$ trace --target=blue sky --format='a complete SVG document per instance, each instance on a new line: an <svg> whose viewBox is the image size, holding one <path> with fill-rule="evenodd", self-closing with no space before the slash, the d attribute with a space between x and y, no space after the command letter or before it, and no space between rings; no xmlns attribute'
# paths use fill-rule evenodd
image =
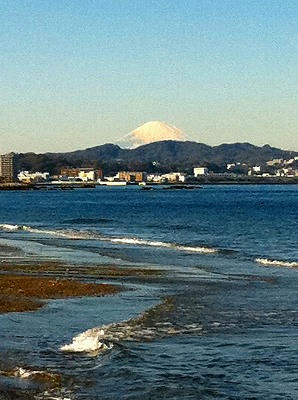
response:
<svg viewBox="0 0 298 400"><path fill-rule="evenodd" d="M212 145L227 142L250 142L258 145L269 144L287 149L298 150L298 5L296 1L283 0L31 0L0 0L0 61L1 65L0 84L0 151L65 151L114 141L143 123L152 120L161 120L176 125L194 140Z"/></svg>

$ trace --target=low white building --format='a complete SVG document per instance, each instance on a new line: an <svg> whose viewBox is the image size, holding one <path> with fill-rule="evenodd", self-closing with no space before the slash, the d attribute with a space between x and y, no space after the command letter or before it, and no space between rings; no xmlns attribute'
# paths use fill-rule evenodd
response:
<svg viewBox="0 0 298 400"><path fill-rule="evenodd" d="M184 183L186 180L186 174L179 172L170 172L172 173L162 174L163 175L157 174L148 174L147 177L147 182L157 183L161 183L170 182L172 183L177 182Z"/></svg>
<svg viewBox="0 0 298 400"><path fill-rule="evenodd" d="M276 173L276 176L293 177L294 177L298 176L298 170L291 168L281 168L283 169L278 169Z"/></svg>
<svg viewBox="0 0 298 400"><path fill-rule="evenodd" d="M163 181L164 180L165 180L169 182L180 182L184 183L186 179L186 175L184 173L178 172L172 172L170 173L161 175Z"/></svg>
<svg viewBox="0 0 298 400"><path fill-rule="evenodd" d="M115 180L115 176L105 176L103 180L102 179L98 179L98 182L106 181L111 182Z"/></svg>
<svg viewBox="0 0 298 400"><path fill-rule="evenodd" d="M147 182L161 183L163 180L163 176L159 174L148 174L147 177Z"/></svg>
<svg viewBox="0 0 298 400"><path fill-rule="evenodd" d="M18 180L21 182L28 183L36 181L45 181L49 179L49 173L47 172L41 173L43 172L34 172L24 171L20 171L17 176Z"/></svg>
<svg viewBox="0 0 298 400"><path fill-rule="evenodd" d="M265 163L269 166L280 165L284 163L284 160L282 159L273 159L268 161Z"/></svg>
<svg viewBox="0 0 298 400"><path fill-rule="evenodd" d="M193 170L194 176L196 177L201 176L208 175L208 168L206 167L195 167Z"/></svg>
<svg viewBox="0 0 298 400"><path fill-rule="evenodd" d="M233 166L234 168L236 164L234 163L230 163L226 165L226 169L229 170L233 168Z"/></svg>
<svg viewBox="0 0 298 400"><path fill-rule="evenodd" d="M78 174L78 176L81 180L85 182L90 181L95 181L96 179L96 175L95 170L89 170L85 169L87 170L80 170Z"/></svg>
<svg viewBox="0 0 298 400"><path fill-rule="evenodd" d="M102 179L98 179L99 184L101 182L107 181L110 182L114 182L115 180L115 182L119 181L120 177L119 174L120 176L119 171L116 175L112 176L104 176L104 178Z"/></svg>
<svg viewBox="0 0 298 400"><path fill-rule="evenodd" d="M248 175L250 176L255 175L259 175L261 172L261 166L255 166L251 167L248 171Z"/></svg>

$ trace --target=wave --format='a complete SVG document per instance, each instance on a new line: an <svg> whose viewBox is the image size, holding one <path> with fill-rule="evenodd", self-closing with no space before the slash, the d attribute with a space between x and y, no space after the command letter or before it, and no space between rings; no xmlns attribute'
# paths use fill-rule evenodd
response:
<svg viewBox="0 0 298 400"><path fill-rule="evenodd" d="M278 266L292 268L298 268L298 262L296 261L290 262L292 261L274 260L266 258L256 258L255 261L256 262L263 265L268 266Z"/></svg>
<svg viewBox="0 0 298 400"><path fill-rule="evenodd" d="M125 341L151 341L158 338L181 334L201 334L203 329L201 324L197 324L179 325L180 324L160 320L160 316L171 308L170 300L167 297L163 302L147 310L138 316L129 320L117 323L113 323L90 329L74 337L71 343L61 346L60 350L64 352L85 353L94 356L113 348L115 344Z"/></svg>
<svg viewBox="0 0 298 400"><path fill-rule="evenodd" d="M24 225L18 225L0 224L0 229L6 231L26 231L31 233L51 235L64 238L71 239L92 240L107 241L105 242L133 245L145 246L172 249L180 251L202 253L202 254L217 253L219 250L215 248L202 246L190 246L174 243L158 241L154 241L137 238L123 237L110 237L102 235L92 232L88 231L66 230L53 230L39 229Z"/></svg>
<svg viewBox="0 0 298 400"><path fill-rule="evenodd" d="M0 224L0 229L3 230L14 231L18 230L22 230L22 226L9 224Z"/></svg>
<svg viewBox="0 0 298 400"><path fill-rule="evenodd" d="M129 244L147 246L159 247L170 248L182 251L194 252L203 253L213 253L218 252L218 250L214 248L206 247L198 247L181 245L174 243L165 242L157 241L151 241L142 239L134 238L109 238L109 241L115 243Z"/></svg>
<svg viewBox="0 0 298 400"><path fill-rule="evenodd" d="M87 331L80 334L73 339L72 343L61 346L60 349L61 351L68 352L89 353L90 354L94 353L98 354L104 352L113 348L112 342L107 344L102 341L104 336L104 329L91 329Z"/></svg>

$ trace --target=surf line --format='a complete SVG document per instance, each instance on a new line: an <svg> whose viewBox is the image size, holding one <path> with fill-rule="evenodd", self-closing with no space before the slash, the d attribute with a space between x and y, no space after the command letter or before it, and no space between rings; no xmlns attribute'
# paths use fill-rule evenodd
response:
<svg viewBox="0 0 298 400"><path fill-rule="evenodd" d="M171 249L179 251L189 252L205 254L212 254L217 253L221 250L215 248L203 246L190 246L174 243L158 241L147 240L133 237L110 237L98 234L98 233L88 231L66 230L46 230L39 229L24 225L20 225L0 224L0 229L7 231L23 231L38 234L50 235L54 236L61 237L68 239L79 240L95 240L121 244L128 245L132 245L152 247L163 248Z"/></svg>
<svg viewBox="0 0 298 400"><path fill-rule="evenodd" d="M265 266L272 266L292 268L298 268L298 262L296 261L289 261L277 260L265 258L256 258L254 261Z"/></svg>

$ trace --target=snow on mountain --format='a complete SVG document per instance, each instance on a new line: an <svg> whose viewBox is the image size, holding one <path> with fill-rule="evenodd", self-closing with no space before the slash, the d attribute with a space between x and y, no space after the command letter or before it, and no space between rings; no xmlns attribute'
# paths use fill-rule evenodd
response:
<svg viewBox="0 0 298 400"><path fill-rule="evenodd" d="M179 129L172 125L159 121L151 121L144 124L123 137L117 140L116 143L122 148L128 148L132 149L137 147L143 145L154 142L166 140L174 140L183 141L187 140L186 135Z"/></svg>

